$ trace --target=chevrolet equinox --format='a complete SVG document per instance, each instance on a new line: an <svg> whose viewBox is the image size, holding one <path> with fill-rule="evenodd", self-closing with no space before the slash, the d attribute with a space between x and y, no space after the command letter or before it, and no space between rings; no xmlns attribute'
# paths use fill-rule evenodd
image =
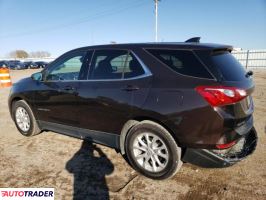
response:
<svg viewBox="0 0 266 200"><path fill-rule="evenodd" d="M255 150L257 142L257 133L253 126L253 113L254 107L251 95L254 90L254 85L251 71L247 72L231 54L232 46L200 43L195 38L182 43L149 43L101 45L80 48L67 52L51 63L42 71L34 74L29 78L22 79L11 88L9 99L9 110L18 130L25 136L32 136L44 131L52 131L71 136L93 141L113 148L125 155L132 167L145 176L155 179L164 179L173 176L180 168L184 161L204 167L224 167L229 166L241 160L249 155Z"/></svg>

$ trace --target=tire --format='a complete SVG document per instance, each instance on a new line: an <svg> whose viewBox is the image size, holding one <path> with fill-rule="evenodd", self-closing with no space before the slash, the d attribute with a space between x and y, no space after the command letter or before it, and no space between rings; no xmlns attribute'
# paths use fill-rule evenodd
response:
<svg viewBox="0 0 266 200"><path fill-rule="evenodd" d="M173 176L178 172L182 165L181 156L181 149L176 142L172 136L165 128L158 124L154 122L145 120L139 123L132 128L130 130L127 135L125 143L125 147L126 153L128 160L134 169L145 176L154 179L160 180L169 178ZM149 143L149 145L146 144Z"/></svg>
<svg viewBox="0 0 266 200"><path fill-rule="evenodd" d="M12 104L12 116L16 126L19 131L22 135L27 136L27 137L36 135L40 133L41 131L41 130L37 122L29 105L24 100L20 100L15 102ZM21 114L22 112L23 114L23 115ZM29 121L29 123L26 122Z"/></svg>

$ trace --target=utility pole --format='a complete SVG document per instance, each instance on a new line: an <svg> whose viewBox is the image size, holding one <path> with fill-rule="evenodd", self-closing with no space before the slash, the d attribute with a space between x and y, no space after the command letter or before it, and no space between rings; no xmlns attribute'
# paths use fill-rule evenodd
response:
<svg viewBox="0 0 266 200"><path fill-rule="evenodd" d="M154 0L155 2L155 42L158 42L158 1L160 0Z"/></svg>

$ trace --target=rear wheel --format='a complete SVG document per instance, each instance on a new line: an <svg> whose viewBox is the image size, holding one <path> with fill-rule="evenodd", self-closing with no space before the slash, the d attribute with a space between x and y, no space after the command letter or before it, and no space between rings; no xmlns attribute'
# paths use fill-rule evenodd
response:
<svg viewBox="0 0 266 200"><path fill-rule="evenodd" d="M12 106L12 115L16 125L17 129L19 130L22 135L27 136L32 136L40 133L41 131L38 125L31 109L27 103L23 100L19 100L19 101L14 102Z"/></svg>
<svg viewBox="0 0 266 200"><path fill-rule="evenodd" d="M157 179L165 179L171 177L179 170L182 165L181 156L181 148L177 145L175 141L169 132L159 124L149 121L143 121L133 127L129 132L126 139L125 147L127 156L129 161L134 168L142 174L150 178Z"/></svg>

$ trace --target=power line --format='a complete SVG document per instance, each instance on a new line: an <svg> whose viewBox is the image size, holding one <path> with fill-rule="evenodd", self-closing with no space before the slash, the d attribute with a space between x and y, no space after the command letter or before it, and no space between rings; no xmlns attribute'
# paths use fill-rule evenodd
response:
<svg viewBox="0 0 266 200"><path fill-rule="evenodd" d="M44 28L37 30L31 31L27 31L20 33L4 35L0 35L0 39L16 37L19 37L27 35L31 35L39 33L54 31L59 29L63 29L72 26L77 25L88 22L88 21L97 20L104 17L112 15L119 14L122 12L126 11L133 8L139 7L143 5L148 3L147 1L145 2L141 1L141 2L138 0L139 1L134 1L135 3L138 2L137 4L132 4L129 6L122 8L108 9L104 11L100 12L93 16L88 16L71 23L67 23L50 27Z"/></svg>

